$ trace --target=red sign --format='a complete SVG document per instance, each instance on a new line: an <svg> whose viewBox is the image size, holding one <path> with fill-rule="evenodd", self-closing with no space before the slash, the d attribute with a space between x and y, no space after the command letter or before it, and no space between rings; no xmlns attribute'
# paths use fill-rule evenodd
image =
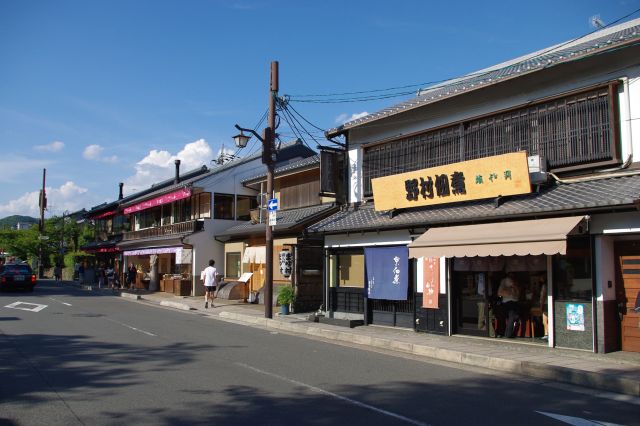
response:
<svg viewBox="0 0 640 426"><path fill-rule="evenodd" d="M135 213L147 209L176 201L187 198L191 196L191 188L184 188L177 191L172 192L131 206L124 209L124 214Z"/></svg>
<svg viewBox="0 0 640 426"><path fill-rule="evenodd" d="M100 219L115 215L117 212L117 210L112 210L114 211L108 211L98 215L90 217L92 218L90 219Z"/></svg>
<svg viewBox="0 0 640 426"><path fill-rule="evenodd" d="M440 258L424 258L423 293L423 308L439 309L439 305L438 301L439 297L440 265Z"/></svg>

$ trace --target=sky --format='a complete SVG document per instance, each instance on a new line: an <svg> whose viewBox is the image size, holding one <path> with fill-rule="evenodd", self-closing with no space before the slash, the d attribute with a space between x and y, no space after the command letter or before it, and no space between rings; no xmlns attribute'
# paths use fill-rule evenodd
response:
<svg viewBox="0 0 640 426"><path fill-rule="evenodd" d="M603 26L640 17L640 0L441 1L400 0L390 1L366 0L278 1L112 0L74 1L0 0L0 218L16 214L39 217L38 194L46 168L47 218L117 200L119 182L124 182L125 195L147 188L155 182L174 176L174 159L180 158L182 172L211 163L221 152L246 156L261 148L255 141L238 153L233 145L234 125L260 129L265 126L261 119L268 107L270 62L279 61L279 96L289 95L291 109L298 113L298 123L281 115L280 139L286 142L300 136L312 148L323 142L320 130L333 128L350 119L382 109L409 98L427 83L456 77L594 32L594 16Z"/></svg>

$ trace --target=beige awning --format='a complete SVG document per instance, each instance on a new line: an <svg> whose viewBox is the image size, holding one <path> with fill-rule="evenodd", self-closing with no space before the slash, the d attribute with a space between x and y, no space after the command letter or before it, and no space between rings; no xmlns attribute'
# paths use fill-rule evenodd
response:
<svg viewBox="0 0 640 426"><path fill-rule="evenodd" d="M409 255L414 258L495 256L554 254L566 254L566 243L567 235L571 233L584 218L584 216L568 217L472 225L435 228L430 229L409 245Z"/></svg>
<svg viewBox="0 0 640 426"><path fill-rule="evenodd" d="M264 264L266 261L266 246L255 246L253 247L246 247L244 251L243 258L243 263L247 263Z"/></svg>

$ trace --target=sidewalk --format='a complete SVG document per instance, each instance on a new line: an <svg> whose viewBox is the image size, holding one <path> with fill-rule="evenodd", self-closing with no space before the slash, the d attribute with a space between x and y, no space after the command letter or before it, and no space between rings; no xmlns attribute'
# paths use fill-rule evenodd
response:
<svg viewBox="0 0 640 426"><path fill-rule="evenodd" d="M427 358L511 373L543 380L568 383L595 389L640 397L640 353L618 352L603 354L546 347L521 341L514 342L510 340L477 338L462 336L442 336L416 332L410 330L376 326L361 326L353 329L308 321L309 313L280 316L278 309L274 308L273 319L264 318L264 306L217 299L215 308L204 309L203 297L180 297L165 293L133 292L122 292L120 296L177 309L195 311L224 320L306 336L311 336L328 340L399 352Z"/></svg>

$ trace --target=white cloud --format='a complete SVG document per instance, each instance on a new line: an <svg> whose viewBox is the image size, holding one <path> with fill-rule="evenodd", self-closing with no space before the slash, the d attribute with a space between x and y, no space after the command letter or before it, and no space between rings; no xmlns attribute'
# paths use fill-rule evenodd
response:
<svg viewBox="0 0 640 426"><path fill-rule="evenodd" d="M104 149L101 145L93 144L86 147L83 152L83 157L88 160L100 161L107 163L114 163L118 161L118 157L115 155L103 157L102 154Z"/></svg>
<svg viewBox="0 0 640 426"><path fill-rule="evenodd" d="M77 211L88 205L88 190L75 184L75 183L69 180L58 188L46 187L47 201L47 205L49 213L59 215L64 211ZM35 191L26 193L20 197L0 206L0 215L4 216L18 214L39 217L39 191Z"/></svg>
<svg viewBox="0 0 640 426"><path fill-rule="evenodd" d="M350 117L347 113L343 113L336 117L335 122L337 124L343 124L350 121L369 115L369 113L365 111L366 112L357 113L353 113Z"/></svg>
<svg viewBox="0 0 640 426"><path fill-rule="evenodd" d="M83 152L83 156L85 159L92 160L98 160L104 148L99 145L95 144L93 144L86 147Z"/></svg>
<svg viewBox="0 0 640 426"><path fill-rule="evenodd" d="M125 193L129 194L146 188L157 182L167 179L173 176L175 172L175 166L174 162L177 158L181 160L180 173L195 169L209 163L213 156L213 152L211 148L203 138L186 144L183 149L174 155L165 150L151 150L147 156L146 156L135 165L136 173L132 176L126 179L124 189Z"/></svg>
<svg viewBox="0 0 640 426"><path fill-rule="evenodd" d="M43 145L37 145L32 148L36 151L43 152L57 152L62 150L65 146L64 142L58 141L53 141L53 142Z"/></svg>

